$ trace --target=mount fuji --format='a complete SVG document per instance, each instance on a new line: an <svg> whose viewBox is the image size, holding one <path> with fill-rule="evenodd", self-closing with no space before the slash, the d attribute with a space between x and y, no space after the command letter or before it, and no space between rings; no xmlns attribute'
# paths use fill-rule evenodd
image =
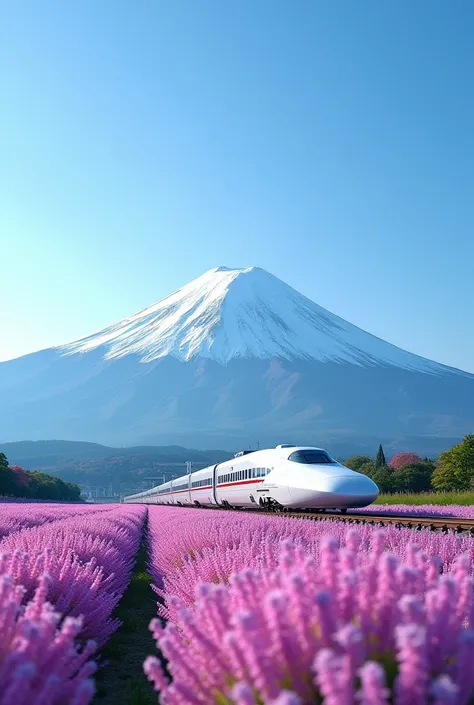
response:
<svg viewBox="0 0 474 705"><path fill-rule="evenodd" d="M420 451L435 437L447 444L474 428L474 376L407 352L360 329L317 305L271 274L257 267L234 269L216 267L145 310L78 341L0 363L0 440L64 438L122 445L176 443L197 447L246 447L258 441L266 446L287 440L363 450L369 444L394 441L407 436L416 437Z"/></svg>

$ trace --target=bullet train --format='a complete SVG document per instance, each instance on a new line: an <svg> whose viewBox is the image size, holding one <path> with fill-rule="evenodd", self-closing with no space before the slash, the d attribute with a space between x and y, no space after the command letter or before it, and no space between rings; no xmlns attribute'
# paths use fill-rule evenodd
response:
<svg viewBox="0 0 474 705"><path fill-rule="evenodd" d="M219 506L229 508L263 508L279 510L292 509L340 509L344 512L349 508L365 507L375 501L379 493L378 487L369 477L348 468L332 458L326 450L320 448L282 444L271 449L238 452L232 459L192 472L153 488L124 498L124 503L165 504L195 506Z"/></svg>

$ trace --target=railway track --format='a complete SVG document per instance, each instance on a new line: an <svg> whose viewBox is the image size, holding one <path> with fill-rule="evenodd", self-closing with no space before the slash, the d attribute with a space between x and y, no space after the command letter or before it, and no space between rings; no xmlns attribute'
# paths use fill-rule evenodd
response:
<svg viewBox="0 0 474 705"><path fill-rule="evenodd" d="M468 519L456 517L424 516L396 515L378 514L371 512L350 513L342 514L338 512L325 512L321 513L305 512L290 512L283 513L282 516L297 518L302 518L311 520L336 521L342 521L355 524L359 524L363 523L380 526L392 524L397 528L411 528L417 530L425 529L427 528L432 531L441 531L445 533L452 531L458 533L468 533L474 537L474 519Z"/></svg>
<svg viewBox="0 0 474 705"><path fill-rule="evenodd" d="M404 514L396 514L392 515L370 512L344 513L335 511L331 512L322 510L318 511L285 511L267 510L259 508L254 509L250 508L243 509L231 508L230 509L218 506L209 506L205 509L220 511L257 512L264 515L279 516L285 518L295 518L313 521L341 521L354 524L360 524L364 523L377 526L393 525L397 528L410 528L416 530L428 529L432 531L440 531L444 533L451 531L457 533L468 534L474 537L474 518L442 517L438 515L412 516ZM195 507L187 506L190 509ZM186 504L181 507L186 508Z"/></svg>

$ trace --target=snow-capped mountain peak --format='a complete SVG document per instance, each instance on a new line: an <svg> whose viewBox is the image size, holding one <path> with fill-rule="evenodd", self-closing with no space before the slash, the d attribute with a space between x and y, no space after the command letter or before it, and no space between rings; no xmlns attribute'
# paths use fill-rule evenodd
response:
<svg viewBox="0 0 474 705"><path fill-rule="evenodd" d="M324 362L350 363L363 366L390 365L432 374L444 374L455 371L439 364L404 351L354 326L319 306L273 275L258 267L234 269L221 266L210 270L173 293L146 309L88 337L58 348L62 354L69 355L104 347L104 357L108 359L118 358L131 354L139 355L141 362L146 363L165 356L172 356L182 361L198 357L211 359L225 365L233 358L256 358L311 359Z"/></svg>

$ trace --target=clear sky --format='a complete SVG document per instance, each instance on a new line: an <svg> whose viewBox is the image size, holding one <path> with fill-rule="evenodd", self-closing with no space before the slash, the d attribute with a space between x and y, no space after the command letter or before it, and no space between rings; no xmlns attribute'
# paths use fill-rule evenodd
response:
<svg viewBox="0 0 474 705"><path fill-rule="evenodd" d="M6 0L0 6L0 360L76 339L142 309L214 266L261 266L345 319L408 350L474 372L474 2L439 0L213 0L83 0L79 2Z"/></svg>

